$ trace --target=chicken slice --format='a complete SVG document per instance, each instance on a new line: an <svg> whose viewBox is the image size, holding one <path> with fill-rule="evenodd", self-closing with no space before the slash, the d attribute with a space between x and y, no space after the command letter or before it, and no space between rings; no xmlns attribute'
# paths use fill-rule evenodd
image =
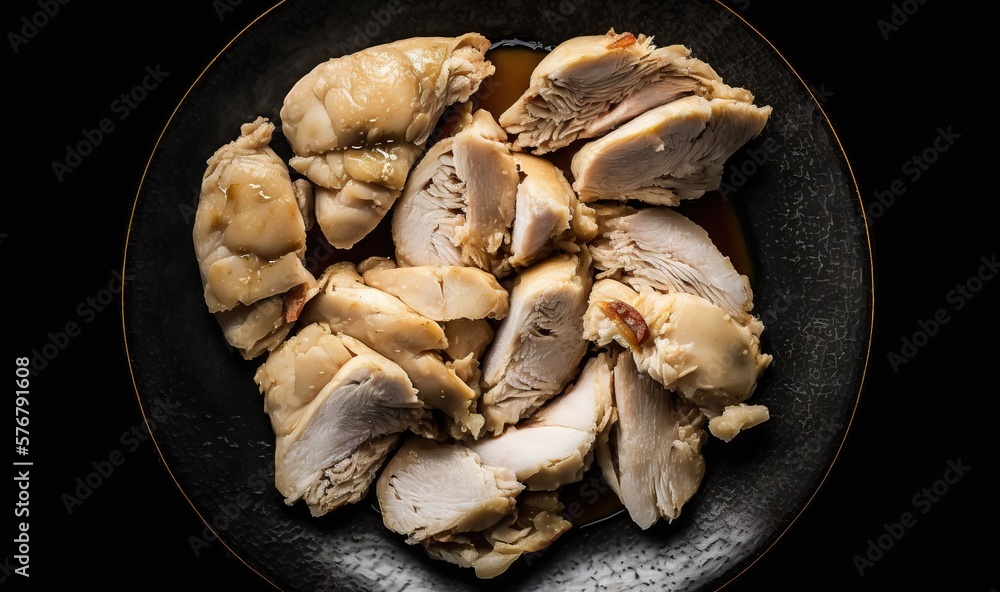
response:
<svg viewBox="0 0 1000 592"><path fill-rule="evenodd" d="M499 436L485 437L469 444L469 448L480 456L484 464L512 469L519 480L530 490L555 490L567 484L579 481L590 466L595 442L608 425L614 414L612 404L612 374L609 356L603 353L588 360L575 383L560 395L550 400L527 419L509 427Z"/></svg>
<svg viewBox="0 0 1000 592"><path fill-rule="evenodd" d="M454 421L447 426L456 430L455 435L479 435L484 419L474 411L479 397L478 385L471 386L458 376L454 368L443 361L441 353L448 345L446 336L438 323L418 313L394 296L365 284L351 262L339 262L327 268L319 281L321 292L311 300L302 314L303 322L327 322L335 333L343 333L357 339L380 354L399 364L411 379L420 399L432 408L440 410Z"/></svg>
<svg viewBox="0 0 1000 592"><path fill-rule="evenodd" d="M406 543L413 544L433 538L446 539L452 534L483 530L495 524L514 510L517 496L524 489L510 470L483 465L477 455L459 443L440 443L417 437L407 440L386 465L376 484L376 493L385 526L395 532L406 536Z"/></svg>
<svg viewBox="0 0 1000 592"><path fill-rule="evenodd" d="M443 323L443 328L449 344L444 351L453 361L465 358L471 354L475 360L482 359L485 350L493 340L495 332L490 322L486 318L474 319L457 318Z"/></svg>
<svg viewBox="0 0 1000 592"><path fill-rule="evenodd" d="M406 178L445 109L451 104L466 101L495 69L484 57L491 42L475 32L456 37L415 37L380 45L322 62L297 81L285 96L280 113L283 131L295 154L289 164L321 188L316 193L317 221L331 246L349 249L378 225L400 194Z"/></svg>
<svg viewBox="0 0 1000 592"><path fill-rule="evenodd" d="M295 323L286 320L284 300L280 295L254 302L251 306L240 305L230 310L214 313L228 343L239 351L244 359L252 359L274 349L287 337Z"/></svg>
<svg viewBox="0 0 1000 592"><path fill-rule="evenodd" d="M239 349L244 358L250 359L274 348L290 330L297 316L286 308L284 296L302 288L301 299L311 297L315 292L316 280L305 267L306 223L299 208L298 195L284 161L268 146L275 126L263 116L243 125L239 138L219 148L209 159L204 175L192 235L208 310L216 315L230 344Z"/></svg>
<svg viewBox="0 0 1000 592"><path fill-rule="evenodd" d="M727 99L706 99L699 96L692 96L674 101L641 114L612 132L583 146L573 157L571 168L575 180L573 186L584 203L600 199L624 201L634 199L653 204L675 206L682 200L700 197L706 192L720 188L725 161L742 146L762 132L772 110L769 106L761 107L742 101Z"/></svg>
<svg viewBox="0 0 1000 592"><path fill-rule="evenodd" d="M698 490L705 472L705 464L701 449L707 438L704 428L704 417L695 406L678 397L648 375L638 370L632 356L619 354L614 369L614 397L617 419L611 426L609 437L598 445L597 459L605 479L621 500L633 521L645 531L662 518L671 522L680 515L682 507Z"/></svg>
<svg viewBox="0 0 1000 592"><path fill-rule="evenodd" d="M455 266L417 266L388 269L377 269L363 273L363 279L366 284L395 296L419 313L436 321L449 321L457 319L477 319L486 318L501 319L506 316L508 309L508 294L492 274L473 267Z"/></svg>
<svg viewBox="0 0 1000 592"><path fill-rule="evenodd" d="M601 279L593 286L584 322L584 336L599 346L605 346L614 341L630 350L639 369L667 388L676 391L688 401L714 414L721 413L725 407L743 402L754 392L760 375L773 359L760 351L760 336L763 326L758 320L745 326L720 307L697 295L680 292L663 293L652 291L637 292L614 279ZM641 318L648 331L648 338L638 345L630 343L627 335L622 334L621 325L601 303L618 301L632 308Z"/></svg>
<svg viewBox="0 0 1000 592"><path fill-rule="evenodd" d="M488 350L483 365L483 379L484 389L480 409L486 419L486 429L496 434L528 415L544 402L561 391L574 378L587 348L587 342L583 336L583 318L591 285L591 261L585 250L575 255L562 253L553 255L521 272L514 280L508 316L501 322L494 341Z"/></svg>
<svg viewBox="0 0 1000 592"><path fill-rule="evenodd" d="M748 405L744 403L726 406L721 415L710 418L708 427L712 435L726 442L730 442L734 438L743 430L753 427L767 421L770 417L768 408L763 405Z"/></svg>
<svg viewBox="0 0 1000 592"><path fill-rule="evenodd" d="M513 143L516 149L543 154L568 145L577 139L598 137L650 109L687 96L716 97L752 102L754 97L744 89L729 87L707 63L690 57L690 50L680 44L657 48L649 35L616 34L613 29L606 34L575 37L556 46L538 65L532 73L529 87L520 98L500 116L499 122L509 133L517 135Z"/></svg>
<svg viewBox="0 0 1000 592"><path fill-rule="evenodd" d="M550 545L571 527L571 523L561 516L564 508L555 492L525 492L519 496L515 510L493 526L481 531L451 535L444 540L427 539L422 543L429 556L461 566L473 568L477 577L481 579L490 579L501 575L522 555L542 550Z"/></svg>
<svg viewBox="0 0 1000 592"><path fill-rule="evenodd" d="M589 245L595 268L615 276L637 290L648 288L661 292L678 291L697 294L720 306L733 316L743 320L753 307L753 295L748 278L737 271L728 257L722 255L708 234L702 227L669 207L650 207L639 210L598 204L594 207L599 213L599 234Z"/></svg>
<svg viewBox="0 0 1000 592"><path fill-rule="evenodd" d="M279 346L257 370L255 380L265 397L265 406L276 436L275 461L275 484L289 506L304 499L312 515L319 516L361 499L366 495L372 481L402 432L414 428L425 420L427 412L406 374L397 364L351 340L345 342L326 325L311 324Z"/></svg>
<svg viewBox="0 0 1000 592"><path fill-rule="evenodd" d="M555 250L577 252L582 244L595 237L597 230L593 209L580 202L572 187L562 171L549 161L526 153L514 153L514 159L521 177L516 196L516 206L509 249L511 265L517 269L526 267L540 260Z"/></svg>
<svg viewBox="0 0 1000 592"><path fill-rule="evenodd" d="M286 436L293 430L300 411L313 400L344 364L355 356L326 323L312 323L304 326L270 353L254 374L254 379L264 397L264 409L271 422L272 429L277 436Z"/></svg>
<svg viewBox="0 0 1000 592"><path fill-rule="evenodd" d="M510 228L514 218L517 187L519 180L514 160L506 144L507 137L488 111L480 109L466 114L455 135L442 139L427 152L414 169L393 214L392 231L398 264L404 266L441 265L460 265L476 267L501 277L509 273L510 267L502 248L510 241Z"/></svg>

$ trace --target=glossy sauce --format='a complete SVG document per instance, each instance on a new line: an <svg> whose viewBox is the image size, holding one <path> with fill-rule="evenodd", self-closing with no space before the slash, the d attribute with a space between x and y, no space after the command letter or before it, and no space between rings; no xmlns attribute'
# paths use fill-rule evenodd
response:
<svg viewBox="0 0 1000 592"><path fill-rule="evenodd" d="M517 100L530 85L530 78L534 69L545 56L547 52L525 45L502 45L487 51L486 57L496 68L494 75L485 80L473 98L475 107L486 109L493 115L495 119L499 119L502 113Z"/></svg>

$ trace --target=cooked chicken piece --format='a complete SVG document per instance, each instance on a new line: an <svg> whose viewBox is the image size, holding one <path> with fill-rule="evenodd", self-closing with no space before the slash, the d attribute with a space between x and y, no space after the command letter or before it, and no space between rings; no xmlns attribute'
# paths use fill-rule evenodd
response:
<svg viewBox="0 0 1000 592"><path fill-rule="evenodd" d="M612 397L612 376L610 360L605 353L587 361L575 384L560 395L551 399L527 419L509 427L499 436L485 437L469 444L469 448L480 456L484 464L512 469L518 479L530 490L555 490L565 485L579 481L591 464L593 448L598 437L605 429L613 416Z"/></svg>
<svg viewBox="0 0 1000 592"><path fill-rule="evenodd" d="M510 263L515 268L524 268L540 260L555 250L578 252L581 244L595 237L597 230L593 209L580 202L563 172L549 161L526 153L514 153L514 159L521 177L516 196L516 207L509 250L511 254Z"/></svg>
<svg viewBox="0 0 1000 592"><path fill-rule="evenodd" d="M215 316L221 327L228 343L239 351L244 359L252 359L277 347L290 333L295 323L286 320L284 300L280 295L254 302L251 306L240 305L231 310L216 312Z"/></svg>
<svg viewBox="0 0 1000 592"><path fill-rule="evenodd" d="M379 148L339 151L325 155L291 159L291 164L313 179L321 178L317 170L318 163L329 161L353 152L359 152L366 156L355 159L347 158L347 162L359 161L367 168L347 167L337 179L323 178L315 190L315 216L328 242L334 247L348 249L370 233L381 221L400 195L407 174L420 153L420 148L411 144L406 144L398 149L383 151ZM373 170L380 160L383 162L381 170ZM305 160L312 161L307 169L303 168Z"/></svg>
<svg viewBox="0 0 1000 592"><path fill-rule="evenodd" d="M499 326L495 340L487 352L483 365L484 392L480 409L486 419L486 429L496 434L528 415L544 402L561 391L575 376L588 345L583 335L583 318L591 285L591 262L586 250L574 255L562 253L553 255L523 271L515 278L511 292L509 313Z"/></svg>
<svg viewBox="0 0 1000 592"><path fill-rule="evenodd" d="M468 100L484 78L492 75L495 69L484 57L491 43L479 33L470 33L455 37L415 37L372 47L321 63L296 82L285 98L280 113L284 134L298 156L318 155L334 150L404 142L421 145L425 143L446 107L451 104Z"/></svg>
<svg viewBox="0 0 1000 592"><path fill-rule="evenodd" d="M448 347L444 350L448 357L454 360L462 359L471 354L477 360L482 359L485 350L493 340L495 333L489 321L483 318L477 319L466 319L458 318L444 323L443 328L448 341Z"/></svg>
<svg viewBox="0 0 1000 592"><path fill-rule="evenodd" d="M392 232L397 263L404 266L437 265L464 265L460 248L455 244L458 228L464 224L464 183L455 175L454 160L451 152L452 140L447 137L432 146L414 168L406 188L395 205L392 217Z"/></svg>
<svg viewBox="0 0 1000 592"><path fill-rule="evenodd" d="M491 42L475 32L456 37L415 37L372 47L319 64L295 83L284 99L280 113L282 129L296 155L289 164L323 189L316 193L317 220L331 246L348 249L375 228L398 197L409 172L445 109L453 103L466 101L495 69L484 57Z"/></svg>
<svg viewBox="0 0 1000 592"><path fill-rule="evenodd" d="M363 276L370 271L391 270L397 267L396 262L390 257L372 256L364 259L359 262L356 267L356 271Z"/></svg>
<svg viewBox="0 0 1000 592"><path fill-rule="evenodd" d="M508 294L492 274L473 267L455 266L418 266L390 269L371 270L362 275L366 284L395 296L419 313L436 321L449 321L457 319L475 319L486 318L501 319L506 316L508 309Z"/></svg>
<svg viewBox="0 0 1000 592"><path fill-rule="evenodd" d="M763 370L771 363L771 355L761 353L759 337L764 325L757 321L748 326L742 324L720 307L699 296L682 292L662 293L649 290L638 293L616 280L603 279L594 284L584 322L584 336L599 346L605 346L614 341L631 350L637 367L668 389L675 390L688 401L712 413L721 413L725 407L743 402L751 395ZM622 334L621 325L601 302L619 301L633 308L641 317L650 335L641 345L630 344L627 335Z"/></svg>
<svg viewBox="0 0 1000 592"><path fill-rule="evenodd" d="M744 403L727 406L720 415L711 418L708 425L710 433L726 442L730 442L741 431L758 425L768 420L770 416L768 408L762 405L748 405Z"/></svg>
<svg viewBox="0 0 1000 592"><path fill-rule="evenodd" d="M315 294L315 279L304 265L306 225L298 205L297 194L284 161L268 146L275 126L265 118L259 117L241 127L240 137L218 149L207 161L192 236L209 311L217 315L229 343L240 350L244 358L250 359L276 346L289 331L297 316L284 307L283 297L301 289L300 301Z"/></svg>
<svg viewBox="0 0 1000 592"><path fill-rule="evenodd" d="M697 96L690 96L647 111L610 133L583 146L573 157L571 168L575 180L573 186L584 203L600 199L624 201L631 198L653 204L675 206L682 200L700 197L706 192L720 188L725 161L744 144L761 133L772 110L769 106L759 107L747 102L727 99L707 99Z"/></svg>
<svg viewBox="0 0 1000 592"><path fill-rule="evenodd" d="M325 323L313 323L305 326L270 353L254 374L254 379L264 397L264 409L270 420L273 431L278 436L286 436L293 430L299 411L313 400L344 364L356 356Z"/></svg>
<svg viewBox="0 0 1000 592"><path fill-rule="evenodd" d="M303 218L305 230L308 231L312 229L315 224L315 199L313 185L306 179L295 179L292 183L294 193L297 205Z"/></svg>
<svg viewBox="0 0 1000 592"><path fill-rule="evenodd" d="M393 214L392 231L398 263L403 266L442 265L473 266L501 277L509 273L510 267L502 248L510 239L510 228L514 218L516 193L519 180L514 160L506 144L507 137L488 111L480 109L470 114L461 122L457 133L436 143L417 164Z"/></svg>
<svg viewBox="0 0 1000 592"><path fill-rule="evenodd" d="M488 111L481 109L472 114L472 123L455 134L452 149L456 176L464 182L466 207L464 226L459 228L457 236L463 248L463 259L482 267L484 260L482 254L491 255L498 252L510 239L510 228L514 218L517 186L519 181L516 164L506 144L507 136Z"/></svg>
<svg viewBox="0 0 1000 592"><path fill-rule="evenodd" d="M479 395L478 385L470 386L457 375L455 369L443 361L441 352L448 344L441 325L418 313L394 296L364 284L354 265L348 262L339 262L327 268L319 281L321 291L308 304L302 315L303 322L326 322L337 333L343 333L359 340L382 355L399 364L411 379L420 399L430 407L441 410L453 420L457 435L479 435L484 419L474 412Z"/></svg>
<svg viewBox="0 0 1000 592"><path fill-rule="evenodd" d="M389 189L402 190L410 170L422 151L420 146L406 142L393 142L395 143L363 148L348 148L311 156L294 156L289 161L289 165L320 187L337 190L342 189L351 179L360 182L377 184Z"/></svg>
<svg viewBox="0 0 1000 592"><path fill-rule="evenodd" d="M407 536L406 542L412 544L434 538L446 540L453 534L485 530L515 510L515 498L524 489L510 470L483 465L478 456L461 444L435 442L417 437L407 440L386 465L376 484L376 492L385 527Z"/></svg>
<svg viewBox="0 0 1000 592"><path fill-rule="evenodd" d="M597 458L605 479L621 500L633 521L642 529L648 529L663 517L670 523L680 515L682 507L698 490L705 472L705 464L701 449L707 437L704 427L704 417L695 406L676 396L646 374L637 369L632 356L623 353L618 355L614 370L614 399L618 419L611 425L609 438L598 445Z"/></svg>
<svg viewBox="0 0 1000 592"><path fill-rule="evenodd" d="M383 291L366 285L353 264L343 261L329 266L319 278L320 293L309 303L302 315L303 322L328 322L335 332L347 334L360 340L377 351L388 350L398 350L407 355L433 350L440 350L448 345L441 326L432 320L417 313L396 297Z"/></svg>
<svg viewBox="0 0 1000 592"><path fill-rule="evenodd" d="M265 397L265 409L269 415L276 437L275 460L275 484L289 506L305 499L312 515L319 516L364 498L372 481L402 432L416 427L426 419L427 412L405 372L396 364L352 340L342 341L327 325L312 324L280 345L258 369L254 377Z"/></svg>
<svg viewBox="0 0 1000 592"><path fill-rule="evenodd" d="M754 97L746 90L725 85L717 73L705 62L690 57L690 50L680 44L656 48L651 37L627 33L617 34L613 29L606 34L572 38L556 46L538 65L532 73L530 85L519 100L500 116L499 123L515 136L514 148L543 154L568 145L577 139L598 137L645 111L687 96L717 97L752 102Z"/></svg>
<svg viewBox="0 0 1000 592"><path fill-rule="evenodd" d="M555 492L527 492L518 497L516 510L496 524L482 531L448 536L445 540L429 539L422 542L429 556L461 566L474 568L476 576L481 579L489 579L501 575L523 554L539 551L547 547L571 527L571 523L562 517L564 507Z"/></svg>
<svg viewBox="0 0 1000 592"><path fill-rule="evenodd" d="M595 268L616 275L624 274L621 280L636 289L650 288L662 292L679 291L697 294L720 306L736 318L743 320L753 306L753 295L748 278L737 271L728 257L722 255L708 234L702 227L671 208L665 207L651 207L638 210L621 210L622 206L606 206L598 204L594 207L599 213L599 235L589 245ZM622 215L614 215L617 209Z"/></svg>

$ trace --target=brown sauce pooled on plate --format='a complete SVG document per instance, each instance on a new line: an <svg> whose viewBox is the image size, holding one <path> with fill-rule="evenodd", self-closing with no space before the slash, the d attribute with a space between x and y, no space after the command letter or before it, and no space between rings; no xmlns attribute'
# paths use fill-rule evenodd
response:
<svg viewBox="0 0 1000 592"><path fill-rule="evenodd" d="M521 96L530 84L530 78L534 69L545 56L547 52L541 49L526 45L500 45L488 50L486 57L496 68L495 73L484 81L473 98L476 107L488 110L496 119Z"/></svg>

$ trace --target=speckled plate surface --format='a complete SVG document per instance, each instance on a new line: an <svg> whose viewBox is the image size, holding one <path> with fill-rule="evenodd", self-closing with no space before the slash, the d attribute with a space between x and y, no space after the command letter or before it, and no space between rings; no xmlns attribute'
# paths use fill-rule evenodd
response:
<svg viewBox="0 0 1000 592"><path fill-rule="evenodd" d="M166 466L195 509L228 548L264 578L284 590L425 590L439 592L478 590L712 590L724 586L760 557L805 508L835 460L857 403L868 354L872 322L871 258L863 211L849 166L826 118L804 84L766 41L724 5L698 0L599 2L590 0L461 2L452 0L331 3L326 0L288 0L261 17L222 52L198 80L172 118L151 158L136 201L125 259L124 316L128 353L139 400L148 419L156 411L151 431ZM753 90L757 104L773 106L773 114L763 134L731 158L724 180L744 230L754 276L755 310L766 324L762 348L775 356L751 401L769 406L772 419L727 445L713 439L705 448L707 473L700 490L677 521L641 531L623 514L567 533L546 551L521 560L499 578L479 582L470 571L430 559L384 527L370 500L315 520L300 506L286 508L273 486L273 436L252 377L256 362L247 362L225 344L220 328L206 310L190 233L206 159L219 146L236 137L240 125L262 114L277 122L282 98L294 82L320 61L371 45L418 35L455 35L476 30L492 40L527 39L553 44L572 36L604 33L610 28L654 35L658 46L681 42L714 67L728 83ZM278 137L272 147L287 157L287 145ZM157 410L155 400L168 398L176 405Z"/></svg>

